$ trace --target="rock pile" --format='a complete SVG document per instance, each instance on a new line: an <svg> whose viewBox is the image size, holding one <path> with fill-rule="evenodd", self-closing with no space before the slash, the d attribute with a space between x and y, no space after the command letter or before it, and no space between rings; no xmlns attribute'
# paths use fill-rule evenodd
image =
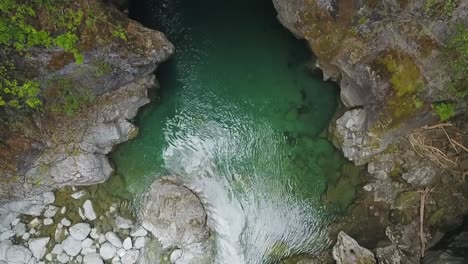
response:
<svg viewBox="0 0 468 264"><path fill-rule="evenodd" d="M54 204L55 194L51 192L25 200L4 205L0 209L0 264L7 263L15 264L52 263L74 263L97 264L101 263L128 264L136 263L147 241L149 232L126 217L118 210L118 206L114 204L100 214L93 205L92 199L86 199L85 192L74 192L69 199L79 200L81 207L68 209L64 206L60 207ZM79 199L86 200L82 203Z"/></svg>

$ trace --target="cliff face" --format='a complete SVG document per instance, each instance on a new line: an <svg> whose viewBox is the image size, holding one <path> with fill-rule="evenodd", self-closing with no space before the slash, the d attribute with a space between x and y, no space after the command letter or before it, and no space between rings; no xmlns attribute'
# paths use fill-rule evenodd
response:
<svg viewBox="0 0 468 264"><path fill-rule="evenodd" d="M330 129L334 143L348 159L359 165L367 164L368 181L349 211L349 217L344 217L335 229L347 231L366 247L373 248L379 263L419 263L426 249L437 242L442 234L461 224L464 214L468 213L466 185L463 180L468 170L468 152L450 143L456 142L466 146L468 142L468 134L466 128L466 83L468 74L466 62L468 13L468 2L427 0L406 1L386 0L382 1L362 0L273 0L280 22L297 37L306 39L316 57L317 66L323 70L324 78L339 82L341 89L341 100L347 110L332 124ZM452 107L450 117L460 114L451 124L433 125L448 120L436 110L442 101ZM421 209L424 215L420 221Z"/></svg>
<svg viewBox="0 0 468 264"><path fill-rule="evenodd" d="M0 125L0 178L2 182L0 186L0 202L20 198L64 186L100 183L106 180L113 171L106 156L116 144L126 141L137 133L137 128L129 122L136 115L138 108L148 103L147 89L157 87L153 73L159 63L165 60L173 53L174 47L162 33L148 29L122 15L97 1L86 1L96 14L105 14L107 20L97 17L103 21L83 27L79 47L84 59L82 64L73 62L73 56L59 48L35 48L29 51L27 56L16 59L18 69L32 69L33 77L41 84L41 96L44 103L44 110L31 114L23 115ZM115 27L111 23L119 24L125 32L120 39L110 41L105 38L109 33L107 28ZM77 5L84 4L79 1Z"/></svg>
<svg viewBox="0 0 468 264"><path fill-rule="evenodd" d="M468 3L462 1L428 1L424 0L412 1L347 1L297 0L291 1L273 0L280 21L298 37L306 39L317 58L317 65L323 70L325 79L333 79L341 84L341 99L346 107L358 109L347 112L336 124L335 138L346 157L358 164L365 164L376 154L381 152L399 136L404 135L412 129L437 120L430 103L446 100L461 101L463 97L450 88L456 78L454 73L452 56L458 56L456 52L447 53L445 48L457 32L457 25L467 25ZM458 85L460 90L464 89L462 85Z"/></svg>

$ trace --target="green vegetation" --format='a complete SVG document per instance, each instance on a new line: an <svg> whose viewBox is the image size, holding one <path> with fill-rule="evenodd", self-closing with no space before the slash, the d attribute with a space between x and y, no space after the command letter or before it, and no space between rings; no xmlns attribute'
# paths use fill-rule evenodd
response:
<svg viewBox="0 0 468 264"><path fill-rule="evenodd" d="M457 5L456 0L426 0L424 8L425 13L431 16L436 17L446 16L450 16L456 7Z"/></svg>
<svg viewBox="0 0 468 264"><path fill-rule="evenodd" d="M65 78L57 78L50 80L48 84L49 88L47 92L48 93L46 97L50 99L47 102L47 110L49 110L53 113L64 113L71 116L75 115L81 107L82 105L86 105L94 100L94 96L88 88L76 86L73 81Z"/></svg>
<svg viewBox="0 0 468 264"><path fill-rule="evenodd" d="M453 104L449 103L441 103L434 106L434 109L436 113L439 117L442 122L446 121L455 116L455 107Z"/></svg>
<svg viewBox="0 0 468 264"><path fill-rule="evenodd" d="M379 62L386 67L386 70L391 74L390 81L397 96L401 97L402 96L410 94L414 94L423 84L419 68L414 62L412 58L408 56L401 54L389 54L382 58Z"/></svg>
<svg viewBox="0 0 468 264"><path fill-rule="evenodd" d="M451 37L445 50L447 55L448 63L451 67L452 79L451 83L449 85L449 91L456 97L460 99L467 98L468 94L468 27L462 24L457 24L455 34Z"/></svg>
<svg viewBox="0 0 468 264"><path fill-rule="evenodd" d="M29 65L19 62L19 58L28 58L33 48L61 48L67 56L74 59L75 63L80 64L84 61L83 51L88 49L97 43L102 43L104 39L108 40L114 38L127 40L127 33L124 26L112 22L112 17L103 10L98 2L91 1L41 0L0 0L0 111L7 109L16 111L31 110L43 110L43 96L41 89L41 84L36 80L37 74L34 69L26 69ZM75 111L80 103L76 99L86 99L90 96L83 96L84 92L77 93L64 88L61 94L63 100L65 112L70 113ZM110 71L109 65L99 65L96 75L102 75ZM56 105L48 108L55 109ZM45 91L49 87L42 87ZM64 65L70 61L64 61Z"/></svg>

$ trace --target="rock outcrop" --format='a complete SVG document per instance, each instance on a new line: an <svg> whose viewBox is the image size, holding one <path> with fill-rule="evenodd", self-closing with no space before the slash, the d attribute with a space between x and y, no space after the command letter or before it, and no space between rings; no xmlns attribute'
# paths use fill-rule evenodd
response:
<svg viewBox="0 0 468 264"><path fill-rule="evenodd" d="M73 62L62 49L37 49L30 51L30 56L21 59L18 64L30 66L35 69L36 80L40 81L45 104L45 111L28 116L7 125L0 123L0 178L2 182L0 189L0 202L22 198L64 186L89 185L103 182L112 174L113 170L106 156L114 146L131 138L137 134L137 129L131 122L140 107L148 103L147 89L158 87L153 73L159 63L163 62L173 53L174 47L162 33L149 29L96 1L88 1L88 5L94 5L97 13L108 14L109 20L125 27L126 39L107 41L97 38L105 36L91 36L83 34L80 45L84 46L82 53L84 57L82 64ZM79 98L67 98L71 100L81 100L82 107L78 108L59 110L66 102L62 101L67 95L67 89L73 89ZM90 38L95 38L96 42L90 43Z"/></svg>
<svg viewBox="0 0 468 264"><path fill-rule="evenodd" d="M433 109L439 102L448 101L455 106L454 114L467 112L466 95L456 94L455 90L466 92L466 85L461 85L454 66L461 52L451 49L451 44L464 27L465 36L468 23L468 3L464 1L409 1L273 0L280 22L298 38L305 39L316 56L316 65L323 70L323 78L335 81L340 84L340 97L347 110L330 125L330 134L334 144L343 151L344 156L358 165L366 165L369 176L361 194L348 212L352 215L345 230L359 240L363 240L374 247L380 242L386 246L374 249L378 263L419 263L422 245L418 236L426 240L426 247L440 239L440 234L451 230L461 222L461 216L468 212L466 188L462 181L467 168L468 153L456 149L447 138L457 137L457 142L467 145L466 120L459 120L456 125L439 128L420 128L441 121ZM422 195L425 199L425 213L423 233L418 229ZM424 147L431 148L450 160L438 161L436 157L423 151ZM466 82L466 72L460 82ZM430 142L445 142L434 146ZM340 230L347 225L342 223Z"/></svg>
<svg viewBox="0 0 468 264"><path fill-rule="evenodd" d="M337 242L333 248L333 256L337 264L358 264L356 263L363 264L375 264L376 262L373 253L369 250L360 246L356 241L345 233L341 231L338 236Z"/></svg>
<svg viewBox="0 0 468 264"><path fill-rule="evenodd" d="M171 263L182 264L208 263L210 247L209 238L210 234L206 224L207 216L199 198L189 189L169 179L163 179L154 181L149 192L145 195L140 213L140 218L142 225L154 235L161 243L163 249L173 249L170 255Z"/></svg>
<svg viewBox="0 0 468 264"><path fill-rule="evenodd" d="M461 100L445 88L452 82L452 72L451 63L443 49L455 33L457 24L468 24L468 4L463 1L456 1L448 12L434 15L427 1L369 1L273 0L280 22L297 37L306 39L317 58L317 64L323 71L324 78L334 80L341 85L341 100L347 108L361 108L346 113L336 122L335 135L336 142L347 158L358 164L365 164L376 154L381 152L398 137L405 136L410 130L437 120L429 104L448 99L456 101Z"/></svg>

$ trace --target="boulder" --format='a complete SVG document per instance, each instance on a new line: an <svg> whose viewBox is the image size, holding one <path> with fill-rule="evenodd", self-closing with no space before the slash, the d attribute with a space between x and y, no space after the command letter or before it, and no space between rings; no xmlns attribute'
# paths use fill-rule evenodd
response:
<svg viewBox="0 0 468 264"><path fill-rule="evenodd" d="M209 262L210 251L211 245L208 239L210 234L206 224L207 215L199 199L191 190L171 179L166 178L155 181L146 195L143 200L140 215L143 227L152 233L161 243L164 248L176 247L183 250L183 254L181 258L188 263L200 263ZM149 253L145 251L145 255Z"/></svg>
<svg viewBox="0 0 468 264"><path fill-rule="evenodd" d="M137 238L136 238L134 242L134 246L136 249L140 249L144 247L146 243L146 239L148 238L144 237L139 237Z"/></svg>
<svg viewBox="0 0 468 264"><path fill-rule="evenodd" d="M122 244L123 248L123 249L128 250L132 248L132 241L130 237L126 237L128 238L125 238Z"/></svg>
<svg viewBox="0 0 468 264"><path fill-rule="evenodd" d="M78 255L80 252L82 248L81 245L81 240L78 240L70 236L69 236L62 242L63 248L66 254L73 257Z"/></svg>
<svg viewBox="0 0 468 264"><path fill-rule="evenodd" d="M92 205L91 201L90 200L86 200L83 205L84 212L83 214L87 219L92 221L96 219L97 217Z"/></svg>
<svg viewBox="0 0 468 264"><path fill-rule="evenodd" d="M105 237L107 240L109 242L114 246L117 248L122 248L122 242L121 240L115 232L110 232L112 231L105 233Z"/></svg>
<svg viewBox="0 0 468 264"><path fill-rule="evenodd" d="M70 259L70 258L67 254L63 253L61 253L61 254L57 256L57 261L59 261L61 263L69 263Z"/></svg>
<svg viewBox="0 0 468 264"><path fill-rule="evenodd" d="M46 206L54 202L55 200L55 195L51 192L45 192L45 193L20 200L16 201L9 202L1 206L1 208L14 212L28 215L37 216L41 215L42 211L44 210Z"/></svg>
<svg viewBox="0 0 468 264"><path fill-rule="evenodd" d="M131 220L124 218L120 216L117 216L115 219L115 223L118 228L123 229L128 229L132 227L133 227L133 222Z"/></svg>
<svg viewBox="0 0 468 264"><path fill-rule="evenodd" d="M86 193L86 191L85 190L81 190L81 191L76 192L71 195L72 198L77 200L78 199L82 198Z"/></svg>
<svg viewBox="0 0 468 264"><path fill-rule="evenodd" d="M122 264L133 264L137 262L140 253L139 250L130 250L126 252L126 253L121 259Z"/></svg>
<svg viewBox="0 0 468 264"><path fill-rule="evenodd" d="M108 242L105 242L105 243L101 245L99 252L99 253L103 260L108 260L113 258L116 254L117 250L115 246Z"/></svg>
<svg viewBox="0 0 468 264"><path fill-rule="evenodd" d="M46 252L48 242L50 241L50 237L43 237L39 238L34 238L29 240L28 244L29 248L31 251L33 256L38 260L42 259L44 256Z"/></svg>
<svg viewBox="0 0 468 264"><path fill-rule="evenodd" d="M164 179L155 181L146 195L142 204L141 215L144 227L148 229L162 243L163 247L170 247L176 245L186 245L199 242L204 241L209 237L209 232L206 223L206 213L200 201L196 195L186 187L176 184L172 181Z"/></svg>
<svg viewBox="0 0 468 264"><path fill-rule="evenodd" d="M11 245L13 246L9 247L6 253L5 257L5 261L10 264L20 264L27 263L31 260L32 256L32 254L30 250L23 246L17 245Z"/></svg>
<svg viewBox="0 0 468 264"><path fill-rule="evenodd" d="M333 256L337 264L375 264L376 262L373 253L369 250L360 246L356 241L345 233L341 231L338 235L337 241L335 245L332 250Z"/></svg>
<svg viewBox="0 0 468 264"><path fill-rule="evenodd" d="M130 236L135 237L142 237L147 235L148 234L147 230L142 227L139 227L131 231Z"/></svg>
<svg viewBox="0 0 468 264"><path fill-rule="evenodd" d="M69 230L70 234L74 239L82 241L83 240L87 237L91 230L91 228L89 224L85 223L79 223L70 227Z"/></svg>
<svg viewBox="0 0 468 264"><path fill-rule="evenodd" d="M13 245L11 241L10 240L6 240L1 242L0 243L0 260L6 260L6 254L8 249Z"/></svg>
<svg viewBox="0 0 468 264"><path fill-rule="evenodd" d="M102 264L104 263L100 255L96 253L91 253L86 255L85 255L83 259L83 263L86 264Z"/></svg>
<svg viewBox="0 0 468 264"><path fill-rule="evenodd" d="M49 218L50 218L54 217L57 212L58 212L59 208L55 206L51 205L49 205L44 213L44 217Z"/></svg>

